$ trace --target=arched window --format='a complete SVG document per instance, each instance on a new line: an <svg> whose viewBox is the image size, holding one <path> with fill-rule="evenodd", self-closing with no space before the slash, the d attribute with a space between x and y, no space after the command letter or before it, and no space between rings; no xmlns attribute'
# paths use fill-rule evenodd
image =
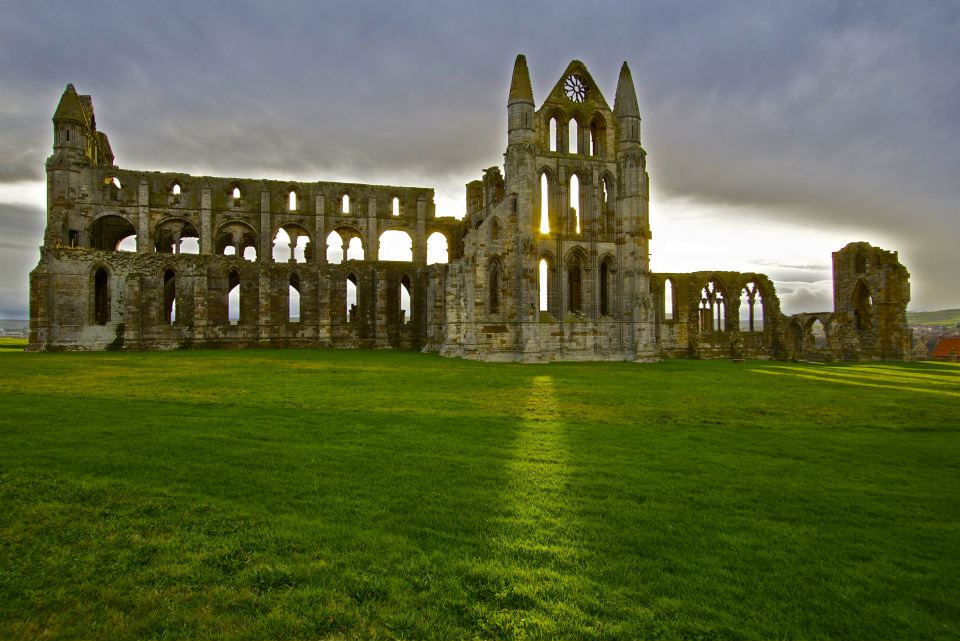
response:
<svg viewBox="0 0 960 641"><path fill-rule="evenodd" d="M449 263L449 254L447 238L441 232L434 232L427 238L427 264L445 263Z"/></svg>
<svg viewBox="0 0 960 641"><path fill-rule="evenodd" d="M597 157L605 155L605 142L606 130L605 123L602 117L598 115L591 121L590 130L590 154Z"/></svg>
<svg viewBox="0 0 960 641"><path fill-rule="evenodd" d="M365 254L363 246L363 242L358 236L351 239L347 248L346 257L347 260L364 260L364 256Z"/></svg>
<svg viewBox="0 0 960 641"><path fill-rule="evenodd" d="M599 275L600 281L600 314L604 316L610 316L609 293L609 264L605 259L600 265Z"/></svg>
<svg viewBox="0 0 960 641"><path fill-rule="evenodd" d="M177 196L181 195L181 186L179 182L175 182L172 186L171 193L172 195Z"/></svg>
<svg viewBox="0 0 960 641"><path fill-rule="evenodd" d="M327 237L327 262L331 264L339 264L343 262L344 258L344 251L343 240L340 234L333 230Z"/></svg>
<svg viewBox="0 0 960 641"><path fill-rule="evenodd" d="M495 241L499 239L499 221L496 216L492 216L489 225L489 235L491 241Z"/></svg>
<svg viewBox="0 0 960 641"><path fill-rule="evenodd" d="M391 230L383 232L379 239L379 247L378 256L379 260L388 261L404 261L409 262L413 260L412 253L412 240L410 236L407 232L399 230Z"/></svg>
<svg viewBox="0 0 960 641"><path fill-rule="evenodd" d="M341 213L350 213L350 198L349 194L344 194L342 197L342 206Z"/></svg>
<svg viewBox="0 0 960 641"><path fill-rule="evenodd" d="M300 322L301 312L301 284L299 275L296 273L291 273L289 278L288 295L288 322L295 323Z"/></svg>
<svg viewBox="0 0 960 641"><path fill-rule="evenodd" d="M549 296L550 274L549 266L546 259L539 260L539 276L538 280L539 294L539 311L549 311Z"/></svg>
<svg viewBox="0 0 960 641"><path fill-rule="evenodd" d="M582 270L579 260L568 268L568 289L569 311L573 313L582 313Z"/></svg>
<svg viewBox="0 0 960 641"><path fill-rule="evenodd" d="M288 209L291 211L297 211L297 194L295 191L291 190L288 195Z"/></svg>
<svg viewBox="0 0 960 641"><path fill-rule="evenodd" d="M274 238L272 248L272 254L274 262L283 263L289 262L306 263L306 254L310 239L302 227L294 226L289 226L285 228L281 227L277 232Z"/></svg>
<svg viewBox="0 0 960 641"><path fill-rule="evenodd" d="M549 138L548 142L550 151L558 151L559 147L559 130L556 118L551 118L549 122L549 129L548 134Z"/></svg>
<svg viewBox="0 0 960 641"><path fill-rule="evenodd" d="M854 310L856 328L860 330L865 330L870 328L872 324L871 315L873 301L869 289L863 280L859 280L855 286L852 295L852 306Z"/></svg>
<svg viewBox="0 0 960 641"><path fill-rule="evenodd" d="M348 275L346 282L346 317L348 323L354 322L359 318L358 313L358 284L357 277L352 273Z"/></svg>
<svg viewBox="0 0 960 641"><path fill-rule="evenodd" d="M701 299L699 307L700 313L699 323L701 332L724 331L725 327L725 313L723 292L719 290L717 285L714 281L710 281L701 291Z"/></svg>
<svg viewBox="0 0 960 641"><path fill-rule="evenodd" d="M175 321L175 308L177 292L176 291L176 279L175 272L171 269L166 269L163 275L163 298L164 304L163 308L164 316L164 322L172 325Z"/></svg>
<svg viewBox="0 0 960 641"><path fill-rule="evenodd" d="M94 322L98 325L106 325L111 320L111 300L109 288L109 274L105 268L101 267L95 272L94 279Z"/></svg>
<svg viewBox="0 0 960 641"><path fill-rule="evenodd" d="M568 205L571 218L570 227L574 234L581 234L580 203L580 193L579 178L576 174L572 174L570 179L569 188L569 201Z"/></svg>
<svg viewBox="0 0 960 641"><path fill-rule="evenodd" d="M403 275L400 282L399 300L400 308L399 318L402 325L410 322L412 306L412 289L410 279L408 275Z"/></svg>
<svg viewBox="0 0 960 641"><path fill-rule="evenodd" d="M499 313L500 287L500 267L498 262L494 260L490 264L488 271L488 291L489 313L494 314Z"/></svg>
<svg viewBox="0 0 960 641"><path fill-rule="evenodd" d="M664 320L674 320L674 285L670 279L666 279L664 285L663 310L663 316Z"/></svg>
<svg viewBox="0 0 960 641"><path fill-rule="evenodd" d="M579 127L575 118L571 118L568 127L568 153L573 154L577 154L579 150Z"/></svg>
<svg viewBox="0 0 960 641"><path fill-rule="evenodd" d="M234 201L240 200L241 196L241 191L239 187L234 187L232 190L231 194Z"/></svg>
<svg viewBox="0 0 960 641"><path fill-rule="evenodd" d="M812 345L815 349L822 350L827 348L828 344L828 339L825 327L819 318L815 318L810 326L809 333L813 340Z"/></svg>
<svg viewBox="0 0 960 641"><path fill-rule="evenodd" d="M540 215L539 228L541 234L550 234L549 209L550 199L549 180L545 171L540 178Z"/></svg>
<svg viewBox="0 0 960 641"><path fill-rule="evenodd" d="M257 259L257 253L255 247L251 246L246 247L243 252L243 259L248 261L255 262Z"/></svg>
<svg viewBox="0 0 960 641"><path fill-rule="evenodd" d="M241 318L240 296L241 292L240 287L240 276L238 271L233 270L228 274L227 293L227 322L232 325L237 325Z"/></svg>
<svg viewBox="0 0 960 641"><path fill-rule="evenodd" d="M137 239L136 235L130 235L123 238L117 243L116 250L123 252L137 252Z"/></svg>
<svg viewBox="0 0 960 641"><path fill-rule="evenodd" d="M398 197L394 197L392 200L392 216L400 216L400 201Z"/></svg>
<svg viewBox="0 0 960 641"><path fill-rule="evenodd" d="M740 330L750 332L760 331L764 328L763 319L764 312L762 296L755 282L749 282L741 291L741 297L739 313Z"/></svg>

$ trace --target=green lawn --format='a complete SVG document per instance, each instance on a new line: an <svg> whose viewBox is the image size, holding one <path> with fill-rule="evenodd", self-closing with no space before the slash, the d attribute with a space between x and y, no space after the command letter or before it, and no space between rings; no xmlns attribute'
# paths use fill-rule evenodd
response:
<svg viewBox="0 0 960 641"><path fill-rule="evenodd" d="M0 639L552 638L557 639L958 639L960 629L960 366L948 363L837 365L715 361L525 365L483 364L394 351L261 351L69 354L6 353L0 360Z"/></svg>

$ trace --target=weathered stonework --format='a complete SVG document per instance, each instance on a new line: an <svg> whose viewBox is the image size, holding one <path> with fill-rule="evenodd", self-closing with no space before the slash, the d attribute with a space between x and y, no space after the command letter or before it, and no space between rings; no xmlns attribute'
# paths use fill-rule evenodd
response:
<svg viewBox="0 0 960 641"><path fill-rule="evenodd" d="M225 178L129 170L117 167L107 136L97 128L91 100L68 85L54 115L54 150L47 162L48 202L47 223L39 264L31 274L30 349L169 349L194 346L250 347L255 346L352 347L422 349L452 356L500 361L651 360L664 357L861 358L907 358L910 342L905 316L910 277L892 253L857 242L834 254L835 312L782 316L775 289L767 276L722 271L656 275L649 271L649 178L640 133L640 116L630 70L623 63L612 110L582 62L573 61L537 110L524 57L517 56L508 99L508 140L503 169L492 167L466 186L468 211L464 220L436 217L432 189L329 182L296 182ZM411 240L412 262L378 260L378 240L387 231L405 232ZM449 263L427 265L428 237L439 232L447 243ZM342 262L328 262L326 246L332 231L340 235ZM817 320L827 329L821 343L811 332ZM199 253L185 253L183 239L193 239ZM121 251L121 241L135 239L135 251ZM292 296L299 297L299 314L290 313ZM282 231L289 244L276 249ZM409 295L409 317L400 307Z"/></svg>

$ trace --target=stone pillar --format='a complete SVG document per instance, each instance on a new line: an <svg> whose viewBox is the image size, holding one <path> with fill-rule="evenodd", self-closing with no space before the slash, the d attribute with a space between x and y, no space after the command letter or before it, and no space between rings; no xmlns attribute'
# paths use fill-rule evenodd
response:
<svg viewBox="0 0 960 641"><path fill-rule="evenodd" d="M260 247L258 253L258 261L270 263L272 260L272 247L271 226L271 196L269 191L261 191L261 200L260 209L261 213L260 228Z"/></svg>
<svg viewBox="0 0 960 641"><path fill-rule="evenodd" d="M215 250L213 245L212 234L211 190L210 188L204 187L201 191L201 215L200 244L200 254L213 254Z"/></svg>
<svg viewBox="0 0 960 641"><path fill-rule="evenodd" d="M379 234L377 210L377 202L376 198L371 196L368 201L367 222L367 227L368 247L366 248L365 259L373 261L379 260Z"/></svg>
<svg viewBox="0 0 960 641"><path fill-rule="evenodd" d="M151 253L153 250L150 245L149 194L149 186L145 178L140 180L138 191L138 214L137 237L137 253Z"/></svg>
<svg viewBox="0 0 960 641"><path fill-rule="evenodd" d="M315 210L316 214L315 223L315 232L316 236L315 243L315 259L318 264L327 264L327 251L325 221L325 196L319 193L315 197Z"/></svg>

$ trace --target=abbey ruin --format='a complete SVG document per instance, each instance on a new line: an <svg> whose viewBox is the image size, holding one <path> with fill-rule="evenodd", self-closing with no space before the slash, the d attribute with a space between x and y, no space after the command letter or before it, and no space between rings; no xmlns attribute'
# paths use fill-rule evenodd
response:
<svg viewBox="0 0 960 641"><path fill-rule="evenodd" d="M48 211L40 262L30 275L30 350L171 349L189 347L356 347L416 349L472 359L533 362L563 360L652 360L669 357L901 359L911 354L905 311L909 298L909 275L894 252L855 242L833 254L834 311L784 316L773 283L764 274L730 272L650 273L649 179L637 99L628 64L622 66L612 110L583 63L573 60L537 109L525 58L517 56L507 99L508 127L504 166L485 169L482 178L466 185L467 211L463 220L437 216L431 188L329 182L297 182L201 176L123 169L116 165L107 135L98 129L91 99L68 84L54 114L54 151L47 161ZM382 240L406 238L407 255L383 260Z"/></svg>

